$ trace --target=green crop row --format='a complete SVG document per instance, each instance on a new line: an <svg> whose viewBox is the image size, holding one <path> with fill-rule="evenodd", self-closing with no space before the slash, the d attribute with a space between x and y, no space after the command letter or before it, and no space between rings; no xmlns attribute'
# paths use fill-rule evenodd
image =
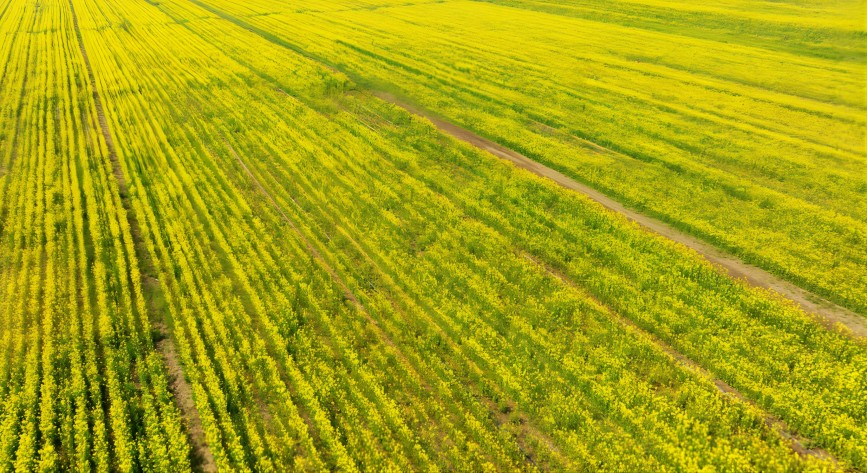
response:
<svg viewBox="0 0 867 473"><path fill-rule="evenodd" d="M723 195L743 195L744 157L721 148L702 159L686 159L664 142L693 133L698 122L729 126L778 144L787 167L803 165L803 147L844 163L837 171L848 180L859 170L857 139L816 131L845 121L852 136L863 126L845 86L836 92L818 91L803 77L799 94L816 98L805 112L796 97L754 86L741 97L730 88L762 77L716 78L659 69L659 96L648 98L640 79L651 76L618 60L578 94L574 76L553 76L521 55L561 56L574 18L527 15L528 37L515 36L517 9L462 2L401 7L388 2L218 2L179 1L12 0L0 14L0 57L7 58L0 84L0 348L0 471L179 471L216 466L220 471L823 471L867 468L867 347L847 334L828 330L785 300L733 280L689 250L651 234L584 198L439 133L430 123L358 89L361 76L422 94L424 105L444 114L460 107L459 119L540 159L563 152L563 163L583 155L592 174L647 198L649 169L685 188L660 205L693 197L693 205L708 208L707 191L722 182ZM632 130L655 148L632 174L618 174L629 149L599 151L572 129L582 94L597 96L587 112L602 135L628 126L600 112L608 107L639 121L640 102L679 92L683 100L665 105L666 118L693 113L650 134ZM753 185L781 198L833 209L851 182L796 196L796 182L769 184L776 169L766 169ZM466 53L471 36L460 27L471 18L487 26L476 30L479 62L510 51L504 62L440 63L439 46ZM191 399L171 394L170 367L157 346L176 352ZM601 45L624 46L611 31L588 51L597 62L607 57ZM118 154L115 164L103 135L94 90ZM315 60L331 54L354 74L351 79ZM373 22L383 7L395 11L377 27L349 28ZM817 164L816 187L834 184L830 173ZM841 244L837 261L859 258L851 244ZM409 49L400 45L402 35L429 32ZM539 106L552 111L544 120L521 121ZM850 214L834 214L843 226L863 210L857 204ZM528 90L547 93L549 102L533 102ZM719 100L719 111L706 110L708 93ZM755 106L746 120L740 100ZM845 73L822 70L843 84ZM510 36L528 49L499 41ZM812 113L816 122L793 122Z"/></svg>
<svg viewBox="0 0 867 473"><path fill-rule="evenodd" d="M91 88L66 2L6 2L0 23L3 35L0 53L4 59L0 104L2 139L2 176L0 180L0 377L0 471L189 471L189 447L179 412L168 389L169 381L163 361L153 345L150 322L130 228L99 127Z"/></svg>
<svg viewBox="0 0 867 473"><path fill-rule="evenodd" d="M365 87L392 92L481 135L505 145L597 189L635 209L662 220L841 305L867 316L867 88L867 68L863 60L845 61L808 55L802 50L819 47L808 42L794 51L742 44L761 35L742 32L739 41L720 41L705 31L711 18L721 31L736 31L729 21L786 37L786 45L802 36L821 42L823 27L850 38L850 44L863 44L864 29L838 6L819 9L808 18L796 6L777 6L784 14L731 6L686 5L684 15L699 15L704 19L679 20L672 5L607 4L601 17L598 4L580 15L558 10L558 2L506 2L520 9L487 2L456 1L409 4L306 1L290 5L274 0L238 3L225 0L193 1L226 19L341 70ZM640 8L671 13L670 23L656 28ZM563 9L582 9L572 2Z"/></svg>
<svg viewBox="0 0 867 473"><path fill-rule="evenodd" d="M763 420L764 411L719 393L711 378L681 365L660 348L659 338L686 354L849 464L863 464L858 386L848 384L863 377L863 348L841 335L830 333L788 305L731 281L693 255L649 235L581 199L439 135L429 125L372 98L341 95L347 81L295 53L184 2L136 3L117 1L88 11L83 35L96 60L101 90L109 109L134 205L165 290L173 331L217 465L237 469L327 468L372 470L539 469L784 470L834 467L814 458L797 456ZM611 312L629 318L654 336L626 326ZM816 405L804 415L791 409L796 403ZM822 369L824 385L811 370ZM796 352L804 364L792 364Z"/></svg>

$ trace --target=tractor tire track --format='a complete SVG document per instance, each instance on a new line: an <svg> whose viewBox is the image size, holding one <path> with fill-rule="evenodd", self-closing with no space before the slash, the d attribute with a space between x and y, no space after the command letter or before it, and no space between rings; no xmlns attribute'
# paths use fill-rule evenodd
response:
<svg viewBox="0 0 867 473"><path fill-rule="evenodd" d="M408 103L389 93L372 91L372 95L430 121L438 130L534 174L552 181L564 188L584 195L607 209L623 216L651 232L688 247L719 268L723 269L730 277L744 281L751 286L773 291L793 302L827 328L835 331L842 324L856 340L867 338L867 320L861 316L782 279L758 267L749 264L720 250L661 221L630 209L604 194L522 154L478 135L464 128L442 119L427 111Z"/></svg>
<svg viewBox="0 0 867 473"><path fill-rule="evenodd" d="M191 387L184 377L181 363L174 343L165 324L153 308L149 306L148 310L153 329L163 338L154 345L166 365L173 397L185 421L187 432L193 451L193 466L204 472L217 472L216 463L205 438L200 416L194 402ZM145 243L142 238L141 231L129 198L126 181L106 117L93 70L82 36L74 6L71 0L69 2L74 30L90 83L99 125L106 144L111 165L136 251L136 256L142 265L141 278L142 287L157 293L162 291L159 281L147 275L154 272Z"/></svg>
<svg viewBox="0 0 867 473"><path fill-rule="evenodd" d="M829 330L836 331L842 326L847 335L859 340L867 339L867 319L814 293L782 279L759 267L752 265L674 227L659 220L630 209L599 191L575 180L526 156L443 119L390 93L368 88L368 93L418 116L428 119L438 130L539 176L553 181L562 187L582 194L606 208L623 216L651 232L681 244L693 250L734 279L739 279L754 287L770 290L793 302ZM317 63L331 71L353 78L324 59L226 12L198 0L188 1L223 19L253 33L274 44L295 52ZM589 144L598 148L606 149L594 143Z"/></svg>

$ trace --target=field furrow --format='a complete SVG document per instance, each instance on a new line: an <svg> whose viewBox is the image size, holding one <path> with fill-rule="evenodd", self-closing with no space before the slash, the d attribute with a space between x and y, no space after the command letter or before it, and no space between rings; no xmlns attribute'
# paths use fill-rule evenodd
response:
<svg viewBox="0 0 867 473"><path fill-rule="evenodd" d="M250 472L319 471L867 471L867 244L867 108L863 2L711 0L698 5L672 0L543 0L436 1L344 0L8 0L0 10L0 292L0 471Z"/></svg>

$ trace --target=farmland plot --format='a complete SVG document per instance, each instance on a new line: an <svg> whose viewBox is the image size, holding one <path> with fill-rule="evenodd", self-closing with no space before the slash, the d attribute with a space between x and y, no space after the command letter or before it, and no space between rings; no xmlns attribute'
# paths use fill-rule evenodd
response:
<svg viewBox="0 0 867 473"><path fill-rule="evenodd" d="M12 1L3 14L3 83L2 266L2 348L11 355L2 367L2 469L163 470L564 471L823 471L867 468L867 359L864 341L843 330L829 329L782 297L734 280L690 250L648 232L591 201L438 132L429 122L367 92L373 69L343 74L323 63L314 43L331 34L354 37L336 24L295 21L291 28L321 28L290 35L283 4L211 4L182 0ZM292 7L320 21L373 13L390 5L313 2ZM826 56L855 54L844 40L831 36ZM846 146L842 135L814 136L824 146ZM512 120L468 98L466 109ZM482 14L491 5L458 3L452 9ZM563 151L588 149L551 132ZM803 92L830 103L804 79ZM841 168L856 175L857 163L841 158ZM715 155L698 170L721 169ZM722 175L748 174L736 163ZM562 13L552 24L584 17ZM347 53L341 67L363 60ZM630 80L609 78L624 87L637 85ZM518 92L501 100L520 105ZM707 41L708 31L700 30L692 38ZM437 83L461 83L458 74ZM695 204L711 206L706 193ZM839 93L841 103L858 98Z"/></svg>
<svg viewBox="0 0 867 473"><path fill-rule="evenodd" d="M793 2L752 10L733 2L714 2L704 8L671 2L611 2L459 1L406 3L306 2L195 0L212 12L334 66L370 87L397 93L439 115L568 174L639 211L652 215L848 308L867 316L867 129L867 63L864 46L864 2L844 2L825 8Z"/></svg>

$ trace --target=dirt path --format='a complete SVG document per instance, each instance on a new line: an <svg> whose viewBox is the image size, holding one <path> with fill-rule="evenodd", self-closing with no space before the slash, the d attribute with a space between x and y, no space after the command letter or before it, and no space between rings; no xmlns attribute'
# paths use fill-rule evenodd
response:
<svg viewBox="0 0 867 473"><path fill-rule="evenodd" d="M204 432L199 414L192 397L192 390L184 376L175 345L158 309L148 303L148 315L154 329L163 338L154 344L166 365L172 393L185 422L188 436L193 450L192 454L193 466L198 470L209 473L217 471L216 463L205 439ZM141 266L141 278L142 288L150 294L159 294L162 290L158 280L148 275L155 273L128 196L126 181L119 160L100 96L96 86L95 76L84 44L74 6L71 0L69 4L74 28L91 87L99 125L106 144L113 171L134 244L137 258Z"/></svg>
<svg viewBox="0 0 867 473"><path fill-rule="evenodd" d="M191 387L184 377L179 357L172 339L168 336L169 330L162 321L156 321L151 326L164 337L155 343L155 347L160 354L167 368L169 387L173 394L175 402L184 416L187 432L191 440L193 451L192 465L195 470L205 473L214 473L218 471L215 461L206 441L204 431L194 399ZM152 284L159 284L156 280L152 280Z"/></svg>
<svg viewBox="0 0 867 473"><path fill-rule="evenodd" d="M692 249L717 266L725 270L731 277L744 280L751 286L772 290L795 303L821 323L832 330L839 325L846 327L854 337L860 339L867 338L867 319L853 312L786 281L762 269L744 262L663 222L630 209L600 192L517 152L477 135L470 131L442 119L387 92L370 90L371 94L417 115L427 118L441 131L542 177L548 178L565 188L581 193L607 208L622 215L649 230ZM194 4L275 44L298 53L337 73L346 74L326 61L304 50L223 11L197 0L189 0Z"/></svg>
<svg viewBox="0 0 867 473"><path fill-rule="evenodd" d="M650 231L691 248L712 263L726 271L731 277L744 280L752 286L772 290L792 301L827 327L832 328L840 324L846 327L857 338L867 338L867 319L784 280L762 269L744 262L663 222L630 209L600 192L517 152L475 134L470 131L442 119L431 113L409 104L391 94L382 92L371 92L375 96L431 121L439 130L537 175L551 180L563 187L583 194L610 210L620 214Z"/></svg>

